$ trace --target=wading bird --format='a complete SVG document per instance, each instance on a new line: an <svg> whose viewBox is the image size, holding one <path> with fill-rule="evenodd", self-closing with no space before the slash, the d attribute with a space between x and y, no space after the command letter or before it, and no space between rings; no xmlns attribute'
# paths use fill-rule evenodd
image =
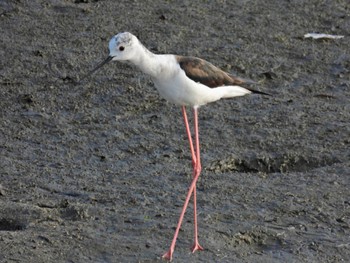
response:
<svg viewBox="0 0 350 263"><path fill-rule="evenodd" d="M192 252L203 249L198 240L197 216L196 193L196 183L201 172L200 149L198 129L198 108L203 105L224 98L231 98L253 93L267 95L269 94L249 88L248 89L247 84L252 84L253 82L242 79L225 72L205 60L195 57L190 57L168 54L154 54L144 47L137 37L130 33L124 32L113 36L109 43L109 56L86 75L82 79L86 78L107 63L111 61L129 61L145 73L151 76L160 95L168 101L181 106L192 157L193 174L193 178L186 197L172 242L169 249L162 257L168 260L172 260L172 258L178 234L190 199L193 193L194 211L194 243L192 247ZM195 143L193 144L192 137L187 117L186 106L192 107L194 112L194 131Z"/></svg>

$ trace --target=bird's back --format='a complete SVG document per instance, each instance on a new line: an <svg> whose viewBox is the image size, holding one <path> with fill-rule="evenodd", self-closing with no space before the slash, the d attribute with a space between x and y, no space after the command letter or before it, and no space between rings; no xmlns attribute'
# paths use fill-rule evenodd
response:
<svg viewBox="0 0 350 263"><path fill-rule="evenodd" d="M195 82L199 82L209 87L213 88L222 86L235 85L243 85L249 81L239 78L227 73L215 66L209 62L202 59L196 57L176 56L176 58L180 66L185 72L187 76Z"/></svg>

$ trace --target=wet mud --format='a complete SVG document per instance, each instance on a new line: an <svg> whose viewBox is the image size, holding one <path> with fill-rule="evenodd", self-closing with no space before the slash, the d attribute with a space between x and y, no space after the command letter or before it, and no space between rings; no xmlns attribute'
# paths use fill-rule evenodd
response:
<svg viewBox="0 0 350 263"><path fill-rule="evenodd" d="M189 253L193 238L193 212L191 206L187 211L174 254L174 262L350 262L350 178L350 55L349 51L350 5L345 1L111 1L76 1L72 0L32 1L4 1L0 3L1 42L0 84L0 262L162 262L161 255L168 250L191 177L191 160L180 108L165 101L159 97L150 79L126 63L112 63L78 85L73 83L107 56L107 45L111 36L122 31L132 31L152 52L199 56L229 72L258 82L255 88L273 94L269 96L254 95L216 102L199 109L200 130L203 171L198 183L199 239L205 250L194 254ZM312 32L344 35L343 39L304 39L304 34Z"/></svg>

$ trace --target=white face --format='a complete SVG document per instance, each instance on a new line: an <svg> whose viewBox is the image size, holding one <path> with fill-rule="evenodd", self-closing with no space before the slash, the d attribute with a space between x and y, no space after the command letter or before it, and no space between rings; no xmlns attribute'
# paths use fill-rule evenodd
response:
<svg viewBox="0 0 350 263"><path fill-rule="evenodd" d="M116 35L110 40L109 45L109 56L113 57L112 61L113 60L130 60L135 54L135 45L136 47L138 41L136 37L130 33L126 32L122 33L120 33Z"/></svg>

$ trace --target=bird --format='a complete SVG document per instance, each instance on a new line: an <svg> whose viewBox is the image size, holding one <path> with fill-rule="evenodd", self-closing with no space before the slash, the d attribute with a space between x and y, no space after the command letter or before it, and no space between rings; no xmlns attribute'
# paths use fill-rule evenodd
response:
<svg viewBox="0 0 350 263"><path fill-rule="evenodd" d="M144 46L136 36L128 32L122 32L113 36L109 42L109 54L107 58L82 77L80 81L90 76L99 69L111 61L125 61L129 62L151 77L160 96L172 103L181 106L186 132L188 138L192 160L192 181L188 190L186 197L171 244L167 252L162 255L162 258L171 261L174 253L176 242L191 196L193 197L194 220L194 241L191 251L194 252L203 249L198 240L196 184L200 175L202 168L200 156L199 128L198 121L198 109L202 106L221 99L242 96L253 93L263 95L271 95L269 94L249 87L255 82L235 76L220 69L207 61L197 57L185 56L170 54L154 54ZM194 116L194 137L193 139L187 116L186 107L192 107Z"/></svg>

